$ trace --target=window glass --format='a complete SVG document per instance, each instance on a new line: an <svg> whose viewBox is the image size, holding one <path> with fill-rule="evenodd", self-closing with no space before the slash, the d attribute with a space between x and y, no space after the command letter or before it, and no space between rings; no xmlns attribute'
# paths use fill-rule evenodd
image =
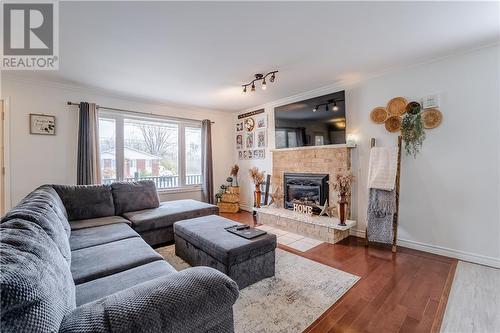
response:
<svg viewBox="0 0 500 333"><path fill-rule="evenodd" d="M146 179L154 181L159 189L179 186L178 143L178 136L179 126L175 124L163 122L146 120L125 119L124 124L124 180L142 180Z"/></svg>
<svg viewBox="0 0 500 333"><path fill-rule="evenodd" d="M185 160L186 172L186 179L185 181L186 185L190 185L201 184L201 128L197 127L185 127L185 154L186 162Z"/></svg>
<svg viewBox="0 0 500 333"><path fill-rule="evenodd" d="M108 184L113 182L117 180L116 159L116 123L114 119L99 118L99 140L100 158L101 178L103 184Z"/></svg>

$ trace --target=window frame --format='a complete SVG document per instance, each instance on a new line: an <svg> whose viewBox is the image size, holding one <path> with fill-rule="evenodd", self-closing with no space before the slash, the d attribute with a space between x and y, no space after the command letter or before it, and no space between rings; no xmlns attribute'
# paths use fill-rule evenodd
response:
<svg viewBox="0 0 500 333"><path fill-rule="evenodd" d="M159 193L189 192L196 191L201 191L202 184L194 184L190 185L186 184L186 157L185 134L185 127L201 128L201 121L193 120L180 120L154 115L144 114L144 116L125 112L102 111L98 114L99 119L111 119L115 121L115 150L116 172L116 181L124 181L124 136L125 120L129 119L155 121L178 125L178 157L178 182L179 186L175 187L161 188L156 188ZM200 176L203 180L203 175Z"/></svg>

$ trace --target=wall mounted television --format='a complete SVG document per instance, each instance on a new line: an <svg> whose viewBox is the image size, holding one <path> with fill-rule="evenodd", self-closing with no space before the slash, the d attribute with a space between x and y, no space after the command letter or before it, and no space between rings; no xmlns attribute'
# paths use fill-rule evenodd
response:
<svg viewBox="0 0 500 333"><path fill-rule="evenodd" d="M277 149L308 146L315 146L346 143L346 116L345 91L338 92L305 100L285 105L275 108L275 141Z"/></svg>

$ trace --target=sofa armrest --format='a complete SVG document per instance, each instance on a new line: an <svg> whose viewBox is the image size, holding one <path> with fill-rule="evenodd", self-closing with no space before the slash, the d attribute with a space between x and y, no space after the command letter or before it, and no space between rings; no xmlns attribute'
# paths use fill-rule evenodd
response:
<svg viewBox="0 0 500 333"><path fill-rule="evenodd" d="M215 331L222 332L233 332L233 319L232 306L238 298L239 292L235 282L219 271L206 267L196 267L152 280L76 308L65 317L59 332L187 332L191 333Z"/></svg>

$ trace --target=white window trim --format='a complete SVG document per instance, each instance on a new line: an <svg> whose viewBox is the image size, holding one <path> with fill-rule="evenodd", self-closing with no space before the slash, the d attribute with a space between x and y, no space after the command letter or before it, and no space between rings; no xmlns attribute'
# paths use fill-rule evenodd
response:
<svg viewBox="0 0 500 333"><path fill-rule="evenodd" d="M144 117L134 115L130 115L125 112L108 112L104 111L99 113L99 118L115 120L115 143L116 179L122 182L124 173L124 145L124 119L156 119L163 122L174 123L178 125L178 167L179 187L159 188L157 190L158 194L165 193L197 192L202 190L201 184L190 185L186 185L186 172L185 135L185 127L201 128L201 122L196 120L185 120L187 121L174 120L167 117L153 116L145 114Z"/></svg>

